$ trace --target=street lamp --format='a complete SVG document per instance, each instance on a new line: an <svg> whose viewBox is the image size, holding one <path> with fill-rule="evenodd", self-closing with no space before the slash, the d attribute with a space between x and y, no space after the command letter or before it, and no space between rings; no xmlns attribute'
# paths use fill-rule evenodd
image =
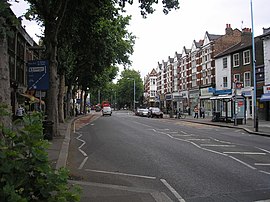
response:
<svg viewBox="0 0 270 202"><path fill-rule="evenodd" d="M134 103L133 104L133 109L135 113L135 105L136 101L135 100L135 96L136 92L135 91L136 87L135 80L134 78L128 78L126 79L133 80L134 83L133 88L134 86L133 91L134 91L133 94L134 97L133 98Z"/></svg>
<svg viewBox="0 0 270 202"><path fill-rule="evenodd" d="M254 114L254 118L253 116L254 122L254 131L257 132L258 130L258 121L257 110L257 106L256 101L257 103L256 96L256 89L257 91L256 84L256 64L255 51L254 34L254 30L253 15L253 11L252 0L250 0L251 11L251 15L252 31L252 50L253 66L253 83L254 89L253 96Z"/></svg>

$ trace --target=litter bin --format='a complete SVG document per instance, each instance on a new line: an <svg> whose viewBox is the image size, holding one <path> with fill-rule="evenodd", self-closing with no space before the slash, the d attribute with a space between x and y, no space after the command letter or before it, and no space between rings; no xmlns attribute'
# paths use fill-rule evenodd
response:
<svg viewBox="0 0 270 202"><path fill-rule="evenodd" d="M242 125L243 123L243 119L237 119L237 123L238 125Z"/></svg>
<svg viewBox="0 0 270 202"><path fill-rule="evenodd" d="M53 123L54 125L53 121L46 120L44 121L43 122L43 131L44 139L51 140L53 139Z"/></svg>
<svg viewBox="0 0 270 202"><path fill-rule="evenodd" d="M213 122L218 122L220 119L220 112L213 112L212 121Z"/></svg>

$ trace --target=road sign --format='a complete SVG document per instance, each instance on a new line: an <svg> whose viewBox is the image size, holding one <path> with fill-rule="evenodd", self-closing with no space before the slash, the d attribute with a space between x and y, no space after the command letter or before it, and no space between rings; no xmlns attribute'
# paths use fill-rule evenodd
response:
<svg viewBox="0 0 270 202"><path fill-rule="evenodd" d="M28 89L31 90L48 90L49 88L49 68L48 61L46 60L35 60L31 61L28 61L28 72L27 70L28 76Z"/></svg>

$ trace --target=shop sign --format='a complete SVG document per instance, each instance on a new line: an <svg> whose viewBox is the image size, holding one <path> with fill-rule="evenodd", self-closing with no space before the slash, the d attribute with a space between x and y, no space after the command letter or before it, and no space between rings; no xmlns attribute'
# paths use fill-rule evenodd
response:
<svg viewBox="0 0 270 202"><path fill-rule="evenodd" d="M270 93L270 86L264 86L264 94L269 93Z"/></svg>
<svg viewBox="0 0 270 202"><path fill-rule="evenodd" d="M166 100L172 100L172 95L170 94L168 94L165 96Z"/></svg>

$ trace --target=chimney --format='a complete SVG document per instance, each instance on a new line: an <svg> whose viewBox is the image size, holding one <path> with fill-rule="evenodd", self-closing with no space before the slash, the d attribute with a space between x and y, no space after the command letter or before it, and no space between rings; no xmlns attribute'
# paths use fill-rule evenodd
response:
<svg viewBox="0 0 270 202"><path fill-rule="evenodd" d="M242 43L246 43L251 41L252 34L251 29L251 28L243 28L242 30L241 39Z"/></svg>
<svg viewBox="0 0 270 202"><path fill-rule="evenodd" d="M263 34L265 34L269 32L270 32L270 27L268 28L263 28Z"/></svg>
<svg viewBox="0 0 270 202"><path fill-rule="evenodd" d="M225 34L228 35L232 35L233 33L233 29L231 28L231 24L226 24Z"/></svg>

